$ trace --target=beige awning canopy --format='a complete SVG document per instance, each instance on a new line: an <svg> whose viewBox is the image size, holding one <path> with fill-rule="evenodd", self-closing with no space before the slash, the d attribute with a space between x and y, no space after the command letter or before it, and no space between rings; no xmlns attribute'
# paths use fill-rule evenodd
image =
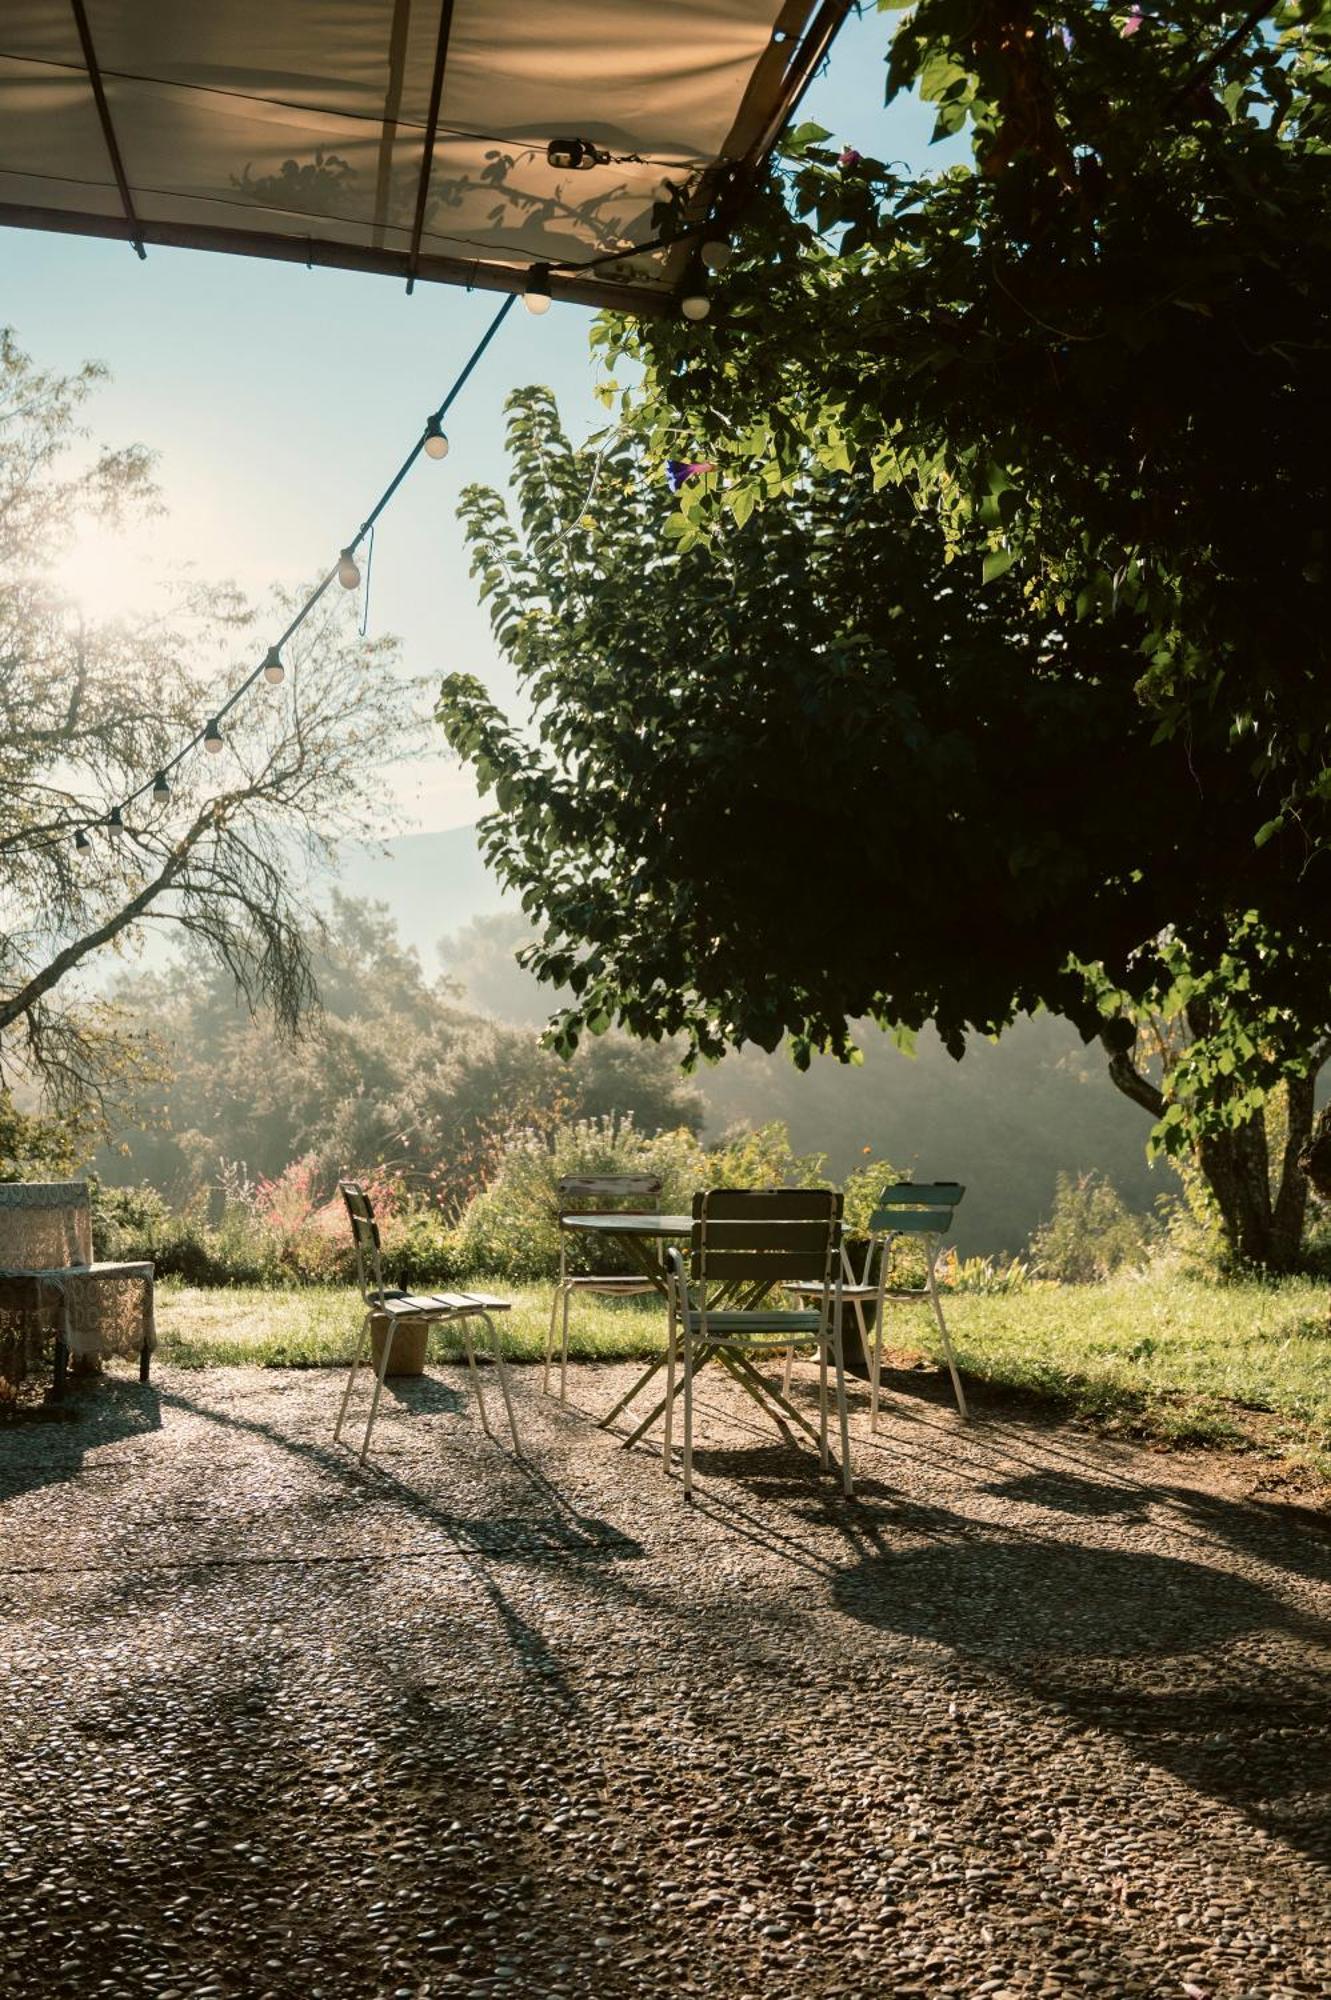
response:
<svg viewBox="0 0 1331 2000"><path fill-rule="evenodd" d="M690 224L733 210L848 9L845 0L469 0L5 0L0 9L0 223L217 250L504 290L522 289L532 265L551 264L554 296L651 312L678 291L690 263L690 241L634 256L633 249L658 239L651 211L675 187ZM563 141L590 148L591 166L560 164Z"/></svg>

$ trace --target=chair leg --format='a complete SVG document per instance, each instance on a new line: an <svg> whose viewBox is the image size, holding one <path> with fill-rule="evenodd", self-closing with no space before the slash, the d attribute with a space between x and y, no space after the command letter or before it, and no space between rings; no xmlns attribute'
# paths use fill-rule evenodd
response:
<svg viewBox="0 0 1331 2000"><path fill-rule="evenodd" d="M147 1384L150 1379L150 1371L151 1349L146 1343L140 1348L139 1363L139 1379L141 1384Z"/></svg>
<svg viewBox="0 0 1331 2000"><path fill-rule="evenodd" d="M843 1492L848 1498L853 1492L847 1398L844 1367L844 1354L840 1322L838 1319L833 1330L834 1348L833 1353L841 1448Z"/></svg>
<svg viewBox="0 0 1331 2000"><path fill-rule="evenodd" d="M362 1464L366 1463L371 1433L376 1418L396 1331L396 1317L390 1317L387 1324L380 1363L376 1375L376 1381L362 1446L359 1456Z"/></svg>
<svg viewBox="0 0 1331 2000"><path fill-rule="evenodd" d="M560 1389L559 1400L562 1408L567 1406L566 1386L569 1344L569 1324L572 1290L567 1286L564 1291L560 1367Z"/></svg>
<svg viewBox="0 0 1331 2000"><path fill-rule="evenodd" d="M546 1336L542 1380L542 1393L549 1394L549 1380L555 1340L556 1321L563 1289L561 1281L553 1291L550 1317Z"/></svg>
<svg viewBox="0 0 1331 2000"><path fill-rule="evenodd" d="M795 1350L793 1342L786 1347L782 1383L782 1393L788 1400L790 1394L794 1354Z"/></svg>
<svg viewBox="0 0 1331 2000"><path fill-rule="evenodd" d="M480 1313L479 1317L488 1329L492 1355L509 1423L515 1456L522 1457L522 1450L511 1399L507 1367L503 1357L497 1324L489 1313Z"/></svg>
<svg viewBox="0 0 1331 2000"><path fill-rule="evenodd" d="M969 1421L968 1409L938 1295L932 1266L929 1273L929 1294L938 1326L958 1408L963 1421Z"/></svg>
<svg viewBox="0 0 1331 2000"><path fill-rule="evenodd" d="M692 1429L693 1407L693 1355L690 1328L686 1318L684 1326L683 1381L683 1494L686 1502L692 1502Z"/></svg>
<svg viewBox="0 0 1331 2000"><path fill-rule="evenodd" d="M820 1385L820 1464L823 1471L828 1470L830 1456L829 1448L828 1347L828 1334L825 1328L823 1337L819 1343Z"/></svg>
<svg viewBox="0 0 1331 2000"><path fill-rule="evenodd" d="M353 1386L361 1363L361 1358L371 1326L372 1316L367 1313L363 1320L357 1339L349 1372L334 1431L334 1443L340 1440Z"/></svg>
<svg viewBox="0 0 1331 2000"><path fill-rule="evenodd" d="M664 1415L663 1470L668 1478L672 1468L673 1434L673 1415L676 1385L678 1333L678 1318L673 1286L669 1292L668 1315L668 1338L666 1372L666 1398Z"/></svg>
<svg viewBox="0 0 1331 2000"><path fill-rule="evenodd" d="M482 1428L487 1436L492 1436L477 1367L468 1317L462 1316L459 1322L465 1353L471 1376L478 1406L478 1413Z"/></svg>
<svg viewBox="0 0 1331 2000"><path fill-rule="evenodd" d="M871 1434L877 1432L879 1417L885 1311L885 1306L880 1302L877 1317L871 1367L871 1399L870 1422Z"/></svg>

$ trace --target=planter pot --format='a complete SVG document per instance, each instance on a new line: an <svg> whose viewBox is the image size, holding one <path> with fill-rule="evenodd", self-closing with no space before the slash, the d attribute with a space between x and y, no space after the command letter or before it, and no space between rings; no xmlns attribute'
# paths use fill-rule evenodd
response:
<svg viewBox="0 0 1331 2000"><path fill-rule="evenodd" d="M429 1329L424 1323L399 1323L393 1338L387 1375L391 1377L424 1375ZM389 1315L374 1314L371 1324L371 1346L373 1367L378 1371L390 1323Z"/></svg>
<svg viewBox="0 0 1331 2000"><path fill-rule="evenodd" d="M876 1303L861 1303L859 1314L851 1303L844 1304L842 1311L842 1338L844 1366L847 1372L869 1380L871 1373L871 1356L860 1336L860 1313L863 1317L865 1333L871 1350L877 1315ZM864 1270L868 1242L863 1239L847 1239L846 1244L852 1267L857 1274Z"/></svg>

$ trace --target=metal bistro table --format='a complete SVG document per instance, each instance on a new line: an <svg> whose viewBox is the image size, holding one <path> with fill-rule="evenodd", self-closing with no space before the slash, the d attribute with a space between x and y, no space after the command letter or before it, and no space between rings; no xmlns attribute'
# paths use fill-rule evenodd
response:
<svg viewBox="0 0 1331 2000"><path fill-rule="evenodd" d="M661 1248L669 1240L690 1240L694 1223L690 1214L608 1213L566 1214L563 1227L617 1244L628 1259L668 1301L669 1285ZM601 1428L607 1428L667 1364L667 1355L662 1355L650 1364L628 1390L598 1422ZM771 1389L741 1357L734 1357L740 1364L731 1371L761 1406L766 1407L759 1389L771 1396ZM746 1307L756 1307L771 1287L763 1285L740 1301L741 1286L723 1288L714 1303L718 1305L739 1301ZM667 1399L663 1394L624 1442L625 1449L638 1441L665 1410ZM816 1433L781 1397L774 1398L784 1412L813 1437Z"/></svg>
<svg viewBox="0 0 1331 2000"><path fill-rule="evenodd" d="M668 1301L669 1287L661 1248L667 1240L689 1240L693 1220L686 1214L605 1213L566 1214L564 1228L616 1244L636 1270L648 1279L664 1299ZM651 1363L642 1375L598 1423L607 1428L653 1377L666 1365L664 1356ZM634 1443L649 1427L664 1406L663 1400L625 1443Z"/></svg>

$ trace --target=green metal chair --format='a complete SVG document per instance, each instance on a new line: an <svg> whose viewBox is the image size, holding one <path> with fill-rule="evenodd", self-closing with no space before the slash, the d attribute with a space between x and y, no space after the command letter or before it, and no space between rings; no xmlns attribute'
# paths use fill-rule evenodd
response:
<svg viewBox="0 0 1331 2000"><path fill-rule="evenodd" d="M570 1306L575 1293L622 1298L648 1295L659 1289L652 1279L640 1273L577 1273L568 1271L568 1217L580 1213L652 1213L659 1204L664 1182L655 1174L565 1176L558 1181L560 1266L545 1343L542 1389L547 1394L556 1336L556 1323L562 1307L562 1333L559 1351L559 1402L566 1404Z"/></svg>
<svg viewBox="0 0 1331 2000"><path fill-rule="evenodd" d="M665 1254L671 1280L663 1466L671 1470L676 1382L682 1364L684 1497L692 1500L693 1386L696 1373L707 1361L718 1360L782 1430L790 1420L818 1444L822 1469L829 1468L829 1357L834 1370L840 1430L843 1492L853 1492L839 1307L842 1196L831 1189L798 1190L714 1190L694 1195L689 1261L674 1247ZM820 1364L820 1426L817 1432L777 1389L759 1373L750 1356L780 1352L792 1344L816 1343ZM809 1305L795 1310L765 1303L769 1293L798 1283Z"/></svg>
<svg viewBox="0 0 1331 2000"><path fill-rule="evenodd" d="M871 1363L871 1432L878 1424L886 1303L930 1303L935 1316L960 1416L968 1421L968 1409L942 1309L936 1277L936 1265L965 1188L957 1182L938 1182L925 1184L899 1183L884 1190L870 1222L868 1242L862 1270L857 1275L844 1251L840 1300L855 1310L863 1350L869 1352L866 1308L874 1307L875 1321ZM925 1283L919 1287L891 1286L888 1281L894 1242L898 1236L919 1237L926 1262ZM795 1296L807 1296L809 1288L799 1283L788 1288ZM792 1350L787 1353L785 1382L788 1389Z"/></svg>

